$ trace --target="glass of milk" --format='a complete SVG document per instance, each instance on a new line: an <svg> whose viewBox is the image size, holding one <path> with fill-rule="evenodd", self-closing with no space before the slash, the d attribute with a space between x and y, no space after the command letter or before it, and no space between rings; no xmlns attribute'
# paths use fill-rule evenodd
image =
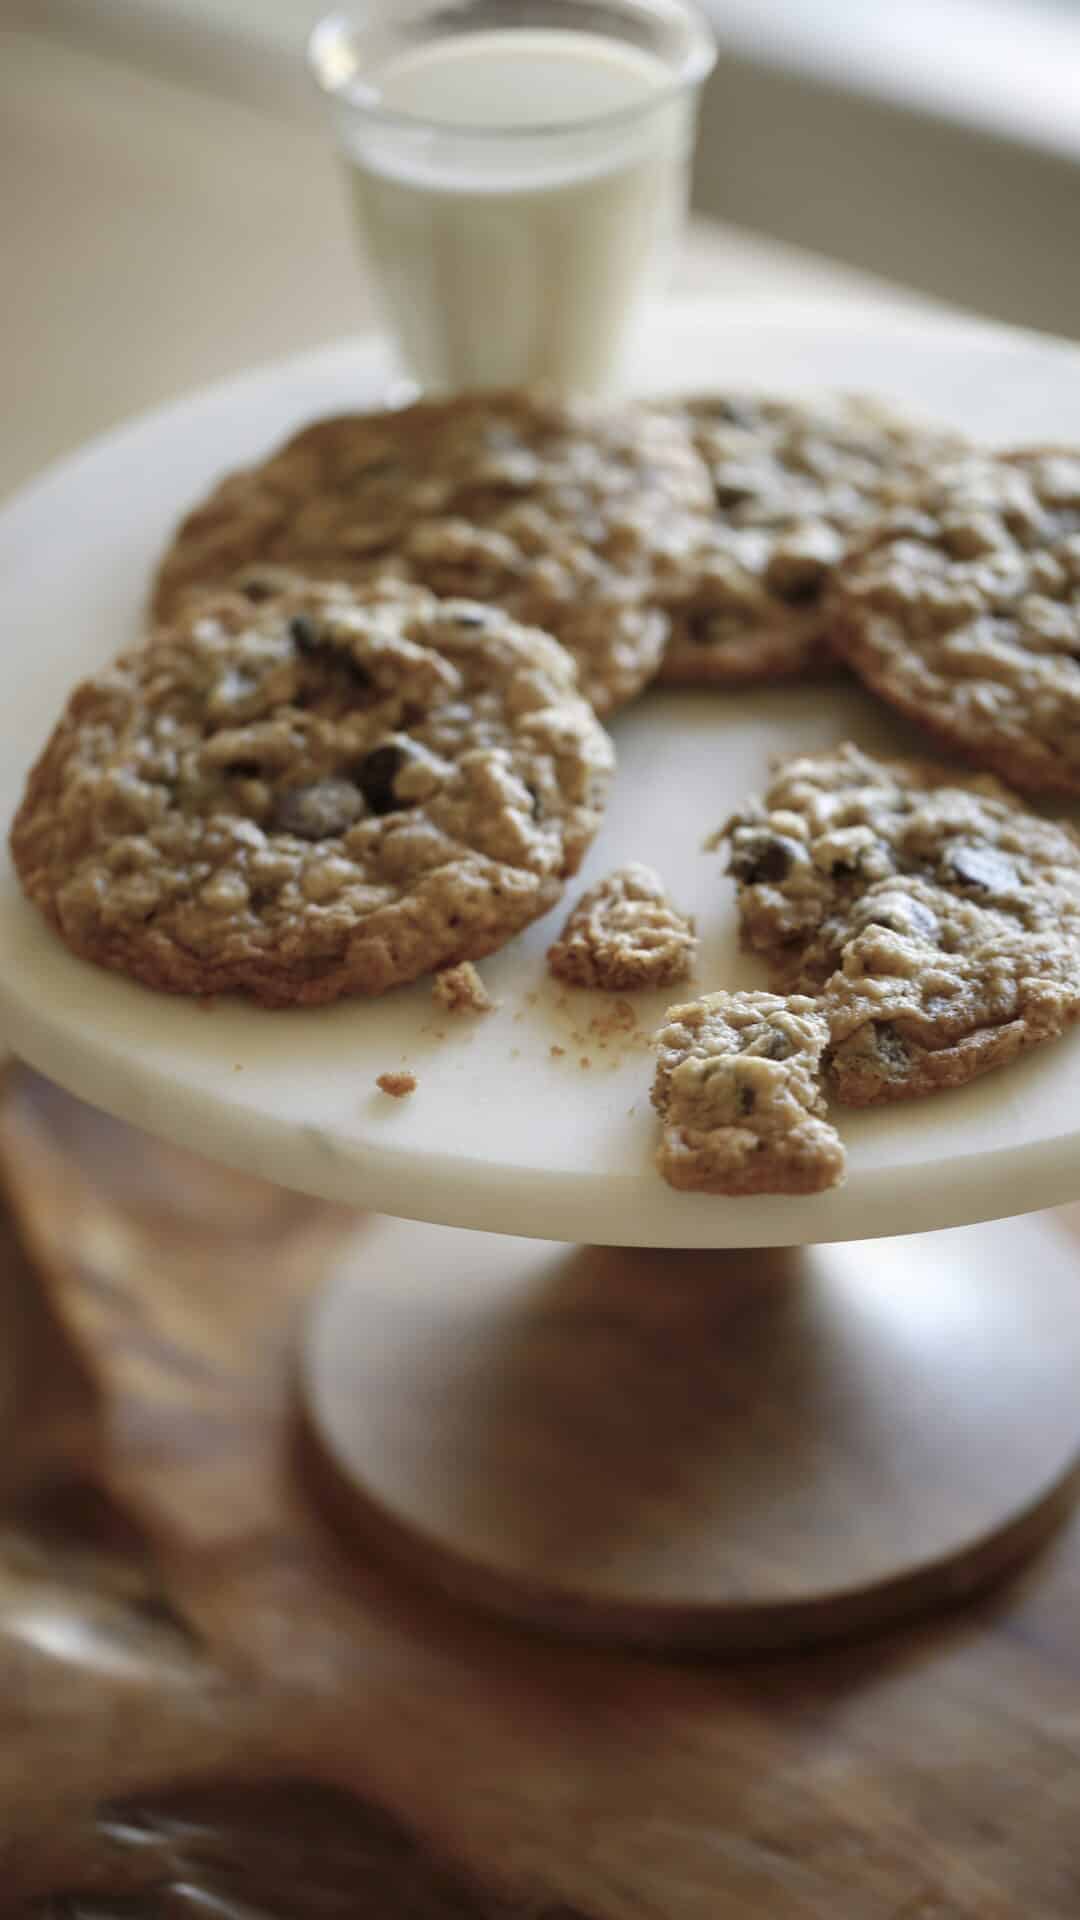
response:
<svg viewBox="0 0 1080 1920"><path fill-rule="evenodd" d="M702 18L683 0L370 0L315 27L309 46L311 66L332 107L358 231L388 327L409 373L426 389L437 392L544 380L565 389L596 390L612 380L644 298L656 285L684 217L699 89L714 61L714 45Z"/></svg>

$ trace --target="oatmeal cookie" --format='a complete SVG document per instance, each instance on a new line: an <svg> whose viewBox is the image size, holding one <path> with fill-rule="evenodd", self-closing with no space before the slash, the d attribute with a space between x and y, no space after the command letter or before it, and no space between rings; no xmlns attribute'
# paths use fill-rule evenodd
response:
<svg viewBox="0 0 1080 1920"><path fill-rule="evenodd" d="M821 1060L829 1038L829 1025L814 1000L796 995L786 999L763 992L717 993L669 1010L666 1024L655 1037L659 1058L651 1097L665 1125L656 1164L669 1184L683 1190L738 1196L765 1193L807 1194L836 1185L844 1173L845 1151L828 1119L820 1082Z"/></svg>
<svg viewBox="0 0 1080 1920"><path fill-rule="evenodd" d="M663 681L734 686L820 669L831 662L824 598L831 576L853 537L926 476L929 465L960 446L954 437L904 421L875 403L846 396L807 402L741 395L705 395L683 402L683 413L713 481L713 520L693 566L682 566L668 595L672 629L659 677Z"/></svg>
<svg viewBox="0 0 1080 1920"><path fill-rule="evenodd" d="M696 957L697 941L693 922L675 910L658 875L644 864L632 863L612 873L582 896L571 912L557 941L547 950L550 972L572 985L621 992L638 988L667 986L690 977Z"/></svg>
<svg viewBox="0 0 1080 1920"><path fill-rule="evenodd" d="M988 933L971 951L945 952L885 927L870 926L843 948L841 966L827 984L824 1003L831 1035L828 1065L829 1089L840 1102L854 1106L877 1105L957 1086L1006 1064L1030 1047L1058 1038L1080 1014L1080 953L1056 936Z"/></svg>
<svg viewBox="0 0 1080 1920"><path fill-rule="evenodd" d="M557 642L493 609L392 584L367 590L313 586L253 604L240 593L205 598L156 639L77 688L30 778L10 839L23 888L74 953L160 989L201 995L239 989L272 1006L325 1003L347 994L375 994L432 970L492 952L556 902L597 829L613 759L609 739L577 691L573 664Z"/></svg>
<svg viewBox="0 0 1080 1920"><path fill-rule="evenodd" d="M1030 813L993 776L965 776L921 762L876 760L848 744L831 753L795 760L778 771L762 802L748 804L713 840L728 843L745 940L768 957L777 989L820 996L831 1028L826 1074L836 1095L852 1104L874 1104L964 1082L1012 1058L1021 1049L1058 1036L1080 1013L1080 843L1070 829Z"/></svg>
<svg viewBox="0 0 1080 1920"><path fill-rule="evenodd" d="M708 477L683 423L655 410L565 402L536 393L510 392L425 400L404 409L326 419L306 428L260 465L228 476L182 523L160 567L153 596L155 616L169 618L192 589L221 583L251 563L294 568L313 578L361 581L388 574L418 582L442 595L474 597L555 634L577 660L582 689L599 714L610 711L636 694L657 669L668 626L656 603L656 579L678 571L680 556L699 539L710 502Z"/></svg>
<svg viewBox="0 0 1080 1920"><path fill-rule="evenodd" d="M909 508L891 513L854 551L834 580L830 609L837 650L872 689L974 764L994 770L1019 788L1080 792L1080 452L1050 451L972 455L944 469Z"/></svg>

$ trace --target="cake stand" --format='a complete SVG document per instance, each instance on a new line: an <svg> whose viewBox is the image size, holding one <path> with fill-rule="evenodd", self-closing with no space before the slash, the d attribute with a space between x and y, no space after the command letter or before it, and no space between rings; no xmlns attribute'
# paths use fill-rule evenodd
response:
<svg viewBox="0 0 1080 1920"><path fill-rule="evenodd" d="M10 1048L71 1091L134 1124L282 1184L375 1210L314 1308L299 1357L302 1397L341 1512L446 1588L548 1629L662 1645L746 1647L799 1643L866 1628L963 1593L1018 1559L1063 1510L1080 1456L1080 1266L1058 1226L1022 1216L1080 1196L1080 1033L962 1091L882 1112L838 1115L850 1156L847 1183L821 1197L727 1200L673 1193L654 1172L648 1036L672 995L611 996L559 990L543 967L557 913L482 966L497 1011L459 1018L436 1010L424 982L378 1001L284 1014L223 1000L210 1008L157 996L72 959L21 898L6 859L0 882L0 1007ZM241 377L126 427L52 470L0 514L9 662L0 793L6 819L68 686L136 635L150 566L179 514L223 469L257 456L315 414L382 403L388 382L377 344L359 341ZM645 338L633 377L639 390L713 385L869 389L993 442L1080 439L1080 353L1064 345L951 319L897 323L818 308L772 310L705 301L668 308ZM655 864L702 931L700 984L762 985L761 969L737 948L733 889L701 842L741 797L761 786L771 757L853 738L872 749L925 751L924 744L856 686L839 680L742 694L652 692L613 722L620 766L611 811L574 891L631 857ZM411 1098L391 1100L374 1083L401 1068L417 1078Z"/></svg>

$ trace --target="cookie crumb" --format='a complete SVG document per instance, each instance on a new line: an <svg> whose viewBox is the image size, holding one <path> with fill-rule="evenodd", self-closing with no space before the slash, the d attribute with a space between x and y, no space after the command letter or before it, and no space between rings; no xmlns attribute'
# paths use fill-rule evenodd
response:
<svg viewBox="0 0 1080 1920"><path fill-rule="evenodd" d="M633 1032L637 1029L637 1014L629 1000L620 998L609 1003L605 1010L590 1018L588 1030L591 1036L602 1036L606 1039L612 1036L623 1035Z"/></svg>
<svg viewBox="0 0 1080 1920"><path fill-rule="evenodd" d="M579 1063L580 1067L584 1069L589 1069L592 1063L590 1058L587 1056L581 1056Z"/></svg>
<svg viewBox="0 0 1080 1920"><path fill-rule="evenodd" d="M497 1004L491 997L474 965L468 960L441 970L435 975L432 987L432 998L435 1004L456 1015L472 1012L482 1013L494 1010Z"/></svg>
<svg viewBox="0 0 1080 1920"><path fill-rule="evenodd" d="M415 1091L418 1084L417 1077L410 1072L386 1072L377 1077L375 1084L382 1092L395 1099L404 1099Z"/></svg>
<svg viewBox="0 0 1080 1920"><path fill-rule="evenodd" d="M565 1056L566 1049L558 1044L554 1044L549 1048L551 1058L560 1058Z"/></svg>
<svg viewBox="0 0 1080 1920"><path fill-rule="evenodd" d="M694 922L675 910L657 873L642 864L632 863L613 872L583 895L571 912L558 939L547 952L549 968L555 976L577 986L613 991L669 985L687 979L698 956Z"/></svg>

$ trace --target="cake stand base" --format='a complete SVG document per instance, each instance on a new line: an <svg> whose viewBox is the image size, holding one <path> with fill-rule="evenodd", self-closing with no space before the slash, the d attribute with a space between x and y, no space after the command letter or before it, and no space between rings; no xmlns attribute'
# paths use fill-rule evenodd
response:
<svg viewBox="0 0 1080 1920"><path fill-rule="evenodd" d="M572 1635L660 1646L741 1649L803 1645L888 1624L969 1593L1032 1549L1064 1509L1080 1465L1080 1256L1050 1219L1038 1216L974 1228L800 1250L676 1252L582 1248L376 1219L316 1304L302 1356L308 1417L350 1519L445 1590L519 1621Z"/></svg>

